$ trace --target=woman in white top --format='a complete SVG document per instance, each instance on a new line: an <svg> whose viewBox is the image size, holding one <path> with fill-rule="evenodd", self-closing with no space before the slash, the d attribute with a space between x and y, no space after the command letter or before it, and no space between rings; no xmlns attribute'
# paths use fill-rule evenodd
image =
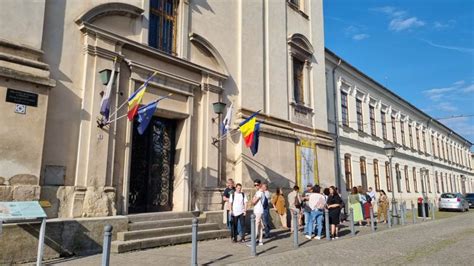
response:
<svg viewBox="0 0 474 266"><path fill-rule="evenodd" d="M237 243L237 235L240 235L240 241L244 243L244 235L245 229L244 231L245 219L246 211L247 199L245 195L242 191L242 185L238 183L236 186L236 190L229 199L230 209L232 217L232 241Z"/></svg>

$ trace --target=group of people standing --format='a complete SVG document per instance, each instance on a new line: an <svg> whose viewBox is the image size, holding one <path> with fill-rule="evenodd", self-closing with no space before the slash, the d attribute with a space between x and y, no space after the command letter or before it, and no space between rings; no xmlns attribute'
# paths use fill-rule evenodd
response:
<svg viewBox="0 0 474 266"><path fill-rule="evenodd" d="M381 222L386 223L387 221L387 211L389 207L389 201L387 196L384 190L380 190L379 195L378 201L377 201L375 192L370 186L367 192L362 186L361 186L351 188L351 193L348 197L348 202L351 209L352 209L354 222L361 226L363 225L363 221L365 220L365 226L369 226L371 217L370 215L371 209L376 206L378 207L377 223Z"/></svg>
<svg viewBox="0 0 474 266"><path fill-rule="evenodd" d="M328 211L331 239L338 239L339 235L338 227L343 218L341 212L344 208L344 202L336 187L332 186L322 189L319 185L315 186L308 184L303 194L299 193L300 188L296 185L285 199L282 188L277 188L273 195L269 192L267 184L263 183L258 179L254 181L255 193L250 200L242 190L242 184L234 184L234 180L229 179L223 194L224 206L224 222L230 230L233 242L245 242L245 220L249 200L253 205L258 245L263 245L263 239L270 237L270 203L273 205L281 221L282 227L287 229L287 200L293 222L297 214L298 228L302 227L304 222L303 232L307 239L321 239L324 227L325 211ZM370 209L376 202L376 193L370 188L366 191L360 186L353 187L348 198L348 203L353 212L354 222L362 226L365 219L367 226L370 222ZM382 189L378 199L378 210L377 222L386 222L386 215L388 207L388 198ZM293 233L293 225L291 229Z"/></svg>
<svg viewBox="0 0 474 266"><path fill-rule="evenodd" d="M303 231L306 238L311 239L321 239L323 230L326 209L328 211L331 239L338 239L338 226L341 221L341 211L344 206L344 202L338 192L336 187L332 186L328 188L322 189L319 185L313 186L309 183L303 195L300 195L298 186L294 186L292 191L288 196L289 205L291 210L292 218L296 213L299 226L301 226L304 219L304 227Z"/></svg>

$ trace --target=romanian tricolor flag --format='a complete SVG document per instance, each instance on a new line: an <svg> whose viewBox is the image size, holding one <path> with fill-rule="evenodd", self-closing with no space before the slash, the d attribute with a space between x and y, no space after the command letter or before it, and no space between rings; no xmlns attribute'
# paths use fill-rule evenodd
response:
<svg viewBox="0 0 474 266"><path fill-rule="evenodd" d="M145 93L146 89L147 86L149 82L153 77L156 73L155 71L144 83L144 84L131 95L128 100L128 113L127 115L129 120L132 121L137 114L143 97Z"/></svg>
<svg viewBox="0 0 474 266"><path fill-rule="evenodd" d="M256 123L256 115L261 111L258 111L253 114L245 120L239 124L239 129L242 133L243 138L246 146L250 148L253 155L255 155L258 151L258 143L259 133L260 123Z"/></svg>

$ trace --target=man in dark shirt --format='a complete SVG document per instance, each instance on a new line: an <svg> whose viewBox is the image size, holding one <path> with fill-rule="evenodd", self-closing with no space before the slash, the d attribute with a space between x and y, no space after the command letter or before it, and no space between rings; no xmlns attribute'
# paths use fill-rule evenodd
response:
<svg viewBox="0 0 474 266"><path fill-rule="evenodd" d="M228 229L229 229L233 228L231 226L230 209L229 200L231 196L235 191L234 183L233 179L228 179L227 182L227 186L223 193L224 209L224 216L225 214L224 221Z"/></svg>

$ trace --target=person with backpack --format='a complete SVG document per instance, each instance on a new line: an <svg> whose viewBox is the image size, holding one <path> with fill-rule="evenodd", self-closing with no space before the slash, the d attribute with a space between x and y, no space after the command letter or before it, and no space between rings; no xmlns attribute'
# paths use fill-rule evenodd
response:
<svg viewBox="0 0 474 266"><path fill-rule="evenodd" d="M313 192L313 186L310 182L307 186L306 190L304 192L304 196L302 199L302 206L304 218L304 225L305 223L304 230L304 235L308 235L310 224L311 213L312 209L311 208L308 204L309 195ZM310 225L314 227L314 225L312 224ZM314 229L313 227L312 232Z"/></svg>
<svg viewBox="0 0 474 266"><path fill-rule="evenodd" d="M234 192L235 190L234 183L233 179L228 179L227 182L226 187L223 193L223 197L224 206L223 204L224 209L223 216L223 222L227 227L230 231L232 229L231 222L230 208L229 199Z"/></svg>
<svg viewBox="0 0 474 266"><path fill-rule="evenodd" d="M255 216L255 222L256 236L258 239L257 241L258 245L263 245L263 231L265 226L263 219L264 210L263 206L263 202L265 198L264 191L262 184L256 180L254 184L257 190L252 200L252 204L254 205L253 211Z"/></svg>
<svg viewBox="0 0 474 266"><path fill-rule="evenodd" d="M231 237L233 242L235 243L238 241L237 236L240 235L240 242L245 242L245 219L246 211L247 199L245 195L242 191L242 185L239 183L235 186L236 190L229 199L230 208L232 219L232 226Z"/></svg>
<svg viewBox="0 0 474 266"><path fill-rule="evenodd" d="M270 236L270 200L271 196L269 190L268 192L268 187L266 183L262 184L263 194L262 203L264 211L263 216L264 225L264 229L265 235L264 233L264 238L269 238Z"/></svg>
<svg viewBox="0 0 474 266"><path fill-rule="evenodd" d="M298 225L299 228L301 225L301 205L302 201L301 196L299 192L299 188L296 184L293 188L293 191L288 194L288 201L291 214L291 224L294 220L294 213L296 210L297 215ZM292 224L291 226L291 232L293 232L294 225Z"/></svg>
<svg viewBox="0 0 474 266"><path fill-rule="evenodd" d="M276 211L280 218L282 226L284 229L288 229L287 222L287 213L285 197L284 196L281 187L276 188L276 192L272 197L271 201L273 206L275 207Z"/></svg>

